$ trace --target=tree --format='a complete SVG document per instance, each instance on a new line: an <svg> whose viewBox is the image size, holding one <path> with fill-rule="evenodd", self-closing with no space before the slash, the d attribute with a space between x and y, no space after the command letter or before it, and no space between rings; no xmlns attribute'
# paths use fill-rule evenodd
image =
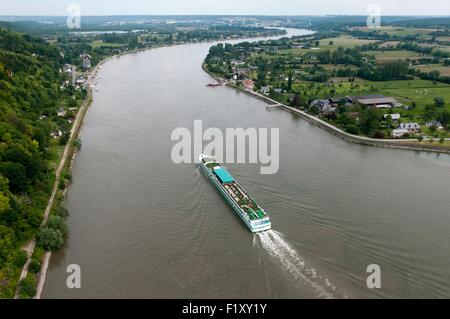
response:
<svg viewBox="0 0 450 319"><path fill-rule="evenodd" d="M37 236L37 240L38 244L48 251L55 251L63 247L64 241L63 235L59 230L50 228L51 227L44 227L38 232Z"/></svg>
<svg viewBox="0 0 450 319"><path fill-rule="evenodd" d="M293 101L292 102L292 106L297 107L301 107L306 105L304 104L306 104L304 99L301 95L297 94L294 97Z"/></svg>
<svg viewBox="0 0 450 319"><path fill-rule="evenodd" d="M67 131L66 132L65 131L59 141L59 144L62 145L66 145L70 138L70 133L71 132Z"/></svg>
<svg viewBox="0 0 450 319"><path fill-rule="evenodd" d="M41 268L41 264L39 260L35 258L33 258L30 262L29 267L29 271L34 274L38 273L39 272Z"/></svg>
<svg viewBox="0 0 450 319"><path fill-rule="evenodd" d="M443 97L435 97L434 99L434 103L436 107L444 107L445 105L445 101Z"/></svg>
<svg viewBox="0 0 450 319"><path fill-rule="evenodd" d="M347 133L355 135L359 135L360 134L360 130L358 126L354 125L350 125L345 129Z"/></svg>
<svg viewBox="0 0 450 319"><path fill-rule="evenodd" d="M8 192L8 180L2 176L0 174L0 214L4 211L10 208Z"/></svg>
<svg viewBox="0 0 450 319"><path fill-rule="evenodd" d="M450 112L446 110L444 110L439 116L439 120L441 123L441 124L445 125L449 123L450 123Z"/></svg>
<svg viewBox="0 0 450 319"><path fill-rule="evenodd" d="M390 115L389 114L386 118L386 126L389 128L391 128L393 123L392 116Z"/></svg>
<svg viewBox="0 0 450 319"><path fill-rule="evenodd" d="M24 193L26 190L28 185L28 181L25 167L21 163L5 162L0 164L0 172L8 179L11 192L16 193Z"/></svg>
<svg viewBox="0 0 450 319"><path fill-rule="evenodd" d="M316 106L314 105L310 107L310 113L315 114L313 115L318 115L320 112L319 108Z"/></svg>
<svg viewBox="0 0 450 319"><path fill-rule="evenodd" d="M65 221L61 216L55 215L51 215L53 216L50 216L47 222L45 227L60 231L64 238L65 237L66 237L68 233L68 229Z"/></svg>
<svg viewBox="0 0 450 319"><path fill-rule="evenodd" d="M434 70L428 73L428 79L434 81L440 80L439 79L441 75L439 71L435 70Z"/></svg>
<svg viewBox="0 0 450 319"><path fill-rule="evenodd" d="M0 214L4 211L10 208L9 201L9 197L5 196L4 192L1 192L0 190Z"/></svg>
<svg viewBox="0 0 450 319"><path fill-rule="evenodd" d="M289 92L292 90L293 78L292 72L289 73L287 88Z"/></svg>
<svg viewBox="0 0 450 319"><path fill-rule="evenodd" d="M385 133L382 131L377 131L374 135L374 137L380 139L384 139L385 137Z"/></svg>
<svg viewBox="0 0 450 319"><path fill-rule="evenodd" d="M35 296L36 294L35 280L34 280L33 276L30 275L20 282L20 293L22 298L31 298Z"/></svg>
<svg viewBox="0 0 450 319"><path fill-rule="evenodd" d="M368 108L361 113L361 117L360 122L361 129L365 134L369 135L379 128L380 121L379 123L380 114L379 110L374 108Z"/></svg>
<svg viewBox="0 0 450 319"><path fill-rule="evenodd" d="M12 249L14 248L15 244L14 234L13 230L8 228L8 227L1 225L0 226L0 270L2 265L6 260Z"/></svg>

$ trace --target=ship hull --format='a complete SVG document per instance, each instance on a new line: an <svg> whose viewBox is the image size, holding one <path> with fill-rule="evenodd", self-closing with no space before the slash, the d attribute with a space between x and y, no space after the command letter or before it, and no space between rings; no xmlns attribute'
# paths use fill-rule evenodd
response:
<svg viewBox="0 0 450 319"><path fill-rule="evenodd" d="M256 233L266 231L271 229L271 222L260 222L260 224L254 224L245 218L245 213L239 206L231 197L223 186L217 179L214 175L211 170L210 170L201 162L199 165L203 173L214 185L219 191L234 211L244 223L251 232Z"/></svg>

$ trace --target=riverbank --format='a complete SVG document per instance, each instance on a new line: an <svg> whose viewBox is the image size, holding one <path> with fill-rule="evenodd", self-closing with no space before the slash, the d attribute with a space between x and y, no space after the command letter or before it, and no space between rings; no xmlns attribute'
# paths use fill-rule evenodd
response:
<svg viewBox="0 0 450 319"><path fill-rule="evenodd" d="M87 111L93 100L92 85L102 65L114 57L107 57L95 66L89 73L87 83L87 95L79 109L71 129L69 138L63 152L57 169L55 173L55 179L50 197L46 208L44 212L41 228L44 227L48 220L51 210L57 200L58 202L57 196L61 180L62 172L70 172L78 148L74 145L74 141L80 136ZM14 298L19 300L20 296L20 282L26 278L28 274L28 269L36 247L36 238L34 237L26 247L27 259L22 269L18 284ZM41 295L44 284L49 262L51 257L51 252L45 252L45 253L42 259L41 268L38 275L35 299L39 299ZM66 184L65 187L62 191L64 197L68 186Z"/></svg>
<svg viewBox="0 0 450 319"><path fill-rule="evenodd" d="M78 149L73 142L80 138L84 124L84 121L89 108L93 101L93 85L102 66L107 62L117 57L115 56L109 56L98 63L90 73L89 72L87 83L87 97L80 108L73 126L72 127L70 138L66 147L67 153L64 159L64 163L61 162L60 166L64 168L69 172L71 171ZM45 282L46 276L52 253L51 251L46 251L43 257L39 278L37 283L35 299L40 299L41 297ZM68 183L62 191L63 199L66 195L69 186ZM58 175L55 181L56 189L57 192L57 187L60 181L60 170ZM43 226L48 218L48 213L42 225ZM51 211L51 206L47 208ZM67 158L71 161L66 162Z"/></svg>
<svg viewBox="0 0 450 319"><path fill-rule="evenodd" d="M227 86L257 98L267 103L281 108L287 111L298 115L306 121L332 134L349 142L369 146L399 149L417 151L422 151L440 153L450 154L450 145L438 145L438 142L431 143L427 141L420 142L416 139L400 139L396 140L380 139L375 139L367 137L354 135L350 134L323 120L298 109L279 102L272 99L259 93L230 83L224 79L216 76L208 70L204 63L201 68L214 79L219 82L226 82ZM450 139L446 139L448 142Z"/></svg>

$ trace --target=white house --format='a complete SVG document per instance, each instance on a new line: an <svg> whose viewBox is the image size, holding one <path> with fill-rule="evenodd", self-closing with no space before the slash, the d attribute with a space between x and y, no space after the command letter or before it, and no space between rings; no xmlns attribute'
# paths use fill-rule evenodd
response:
<svg viewBox="0 0 450 319"><path fill-rule="evenodd" d="M410 132L406 129L394 129L391 134L393 138L400 138L404 136L405 134L409 134Z"/></svg>
<svg viewBox="0 0 450 319"><path fill-rule="evenodd" d="M66 115L66 113L64 109L60 108L57 114L58 117L65 117Z"/></svg>
<svg viewBox="0 0 450 319"><path fill-rule="evenodd" d="M400 129L404 129L408 130L409 133L419 133L421 130L420 125L416 123L401 123L398 128Z"/></svg>

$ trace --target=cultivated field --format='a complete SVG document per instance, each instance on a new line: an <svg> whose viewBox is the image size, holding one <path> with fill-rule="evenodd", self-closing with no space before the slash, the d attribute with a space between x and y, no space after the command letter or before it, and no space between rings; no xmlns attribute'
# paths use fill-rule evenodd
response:
<svg viewBox="0 0 450 319"><path fill-rule="evenodd" d="M427 55L418 53L411 51L402 50L400 51L367 51L366 54L370 55L374 55L378 63L386 63L399 60L411 59L415 59L423 57L427 57Z"/></svg>
<svg viewBox="0 0 450 319"><path fill-rule="evenodd" d="M450 76L450 66L445 66L441 64L431 64L429 65L424 65L416 66L415 68L423 72L439 71L442 76Z"/></svg>
<svg viewBox="0 0 450 319"><path fill-rule="evenodd" d="M371 43L376 42L375 40L361 39L349 36L339 36L341 37L329 38L328 38L320 40L320 47L322 47L332 49L336 49L339 47L350 48L356 46L360 46L362 45ZM330 42L332 42L331 46Z"/></svg>

